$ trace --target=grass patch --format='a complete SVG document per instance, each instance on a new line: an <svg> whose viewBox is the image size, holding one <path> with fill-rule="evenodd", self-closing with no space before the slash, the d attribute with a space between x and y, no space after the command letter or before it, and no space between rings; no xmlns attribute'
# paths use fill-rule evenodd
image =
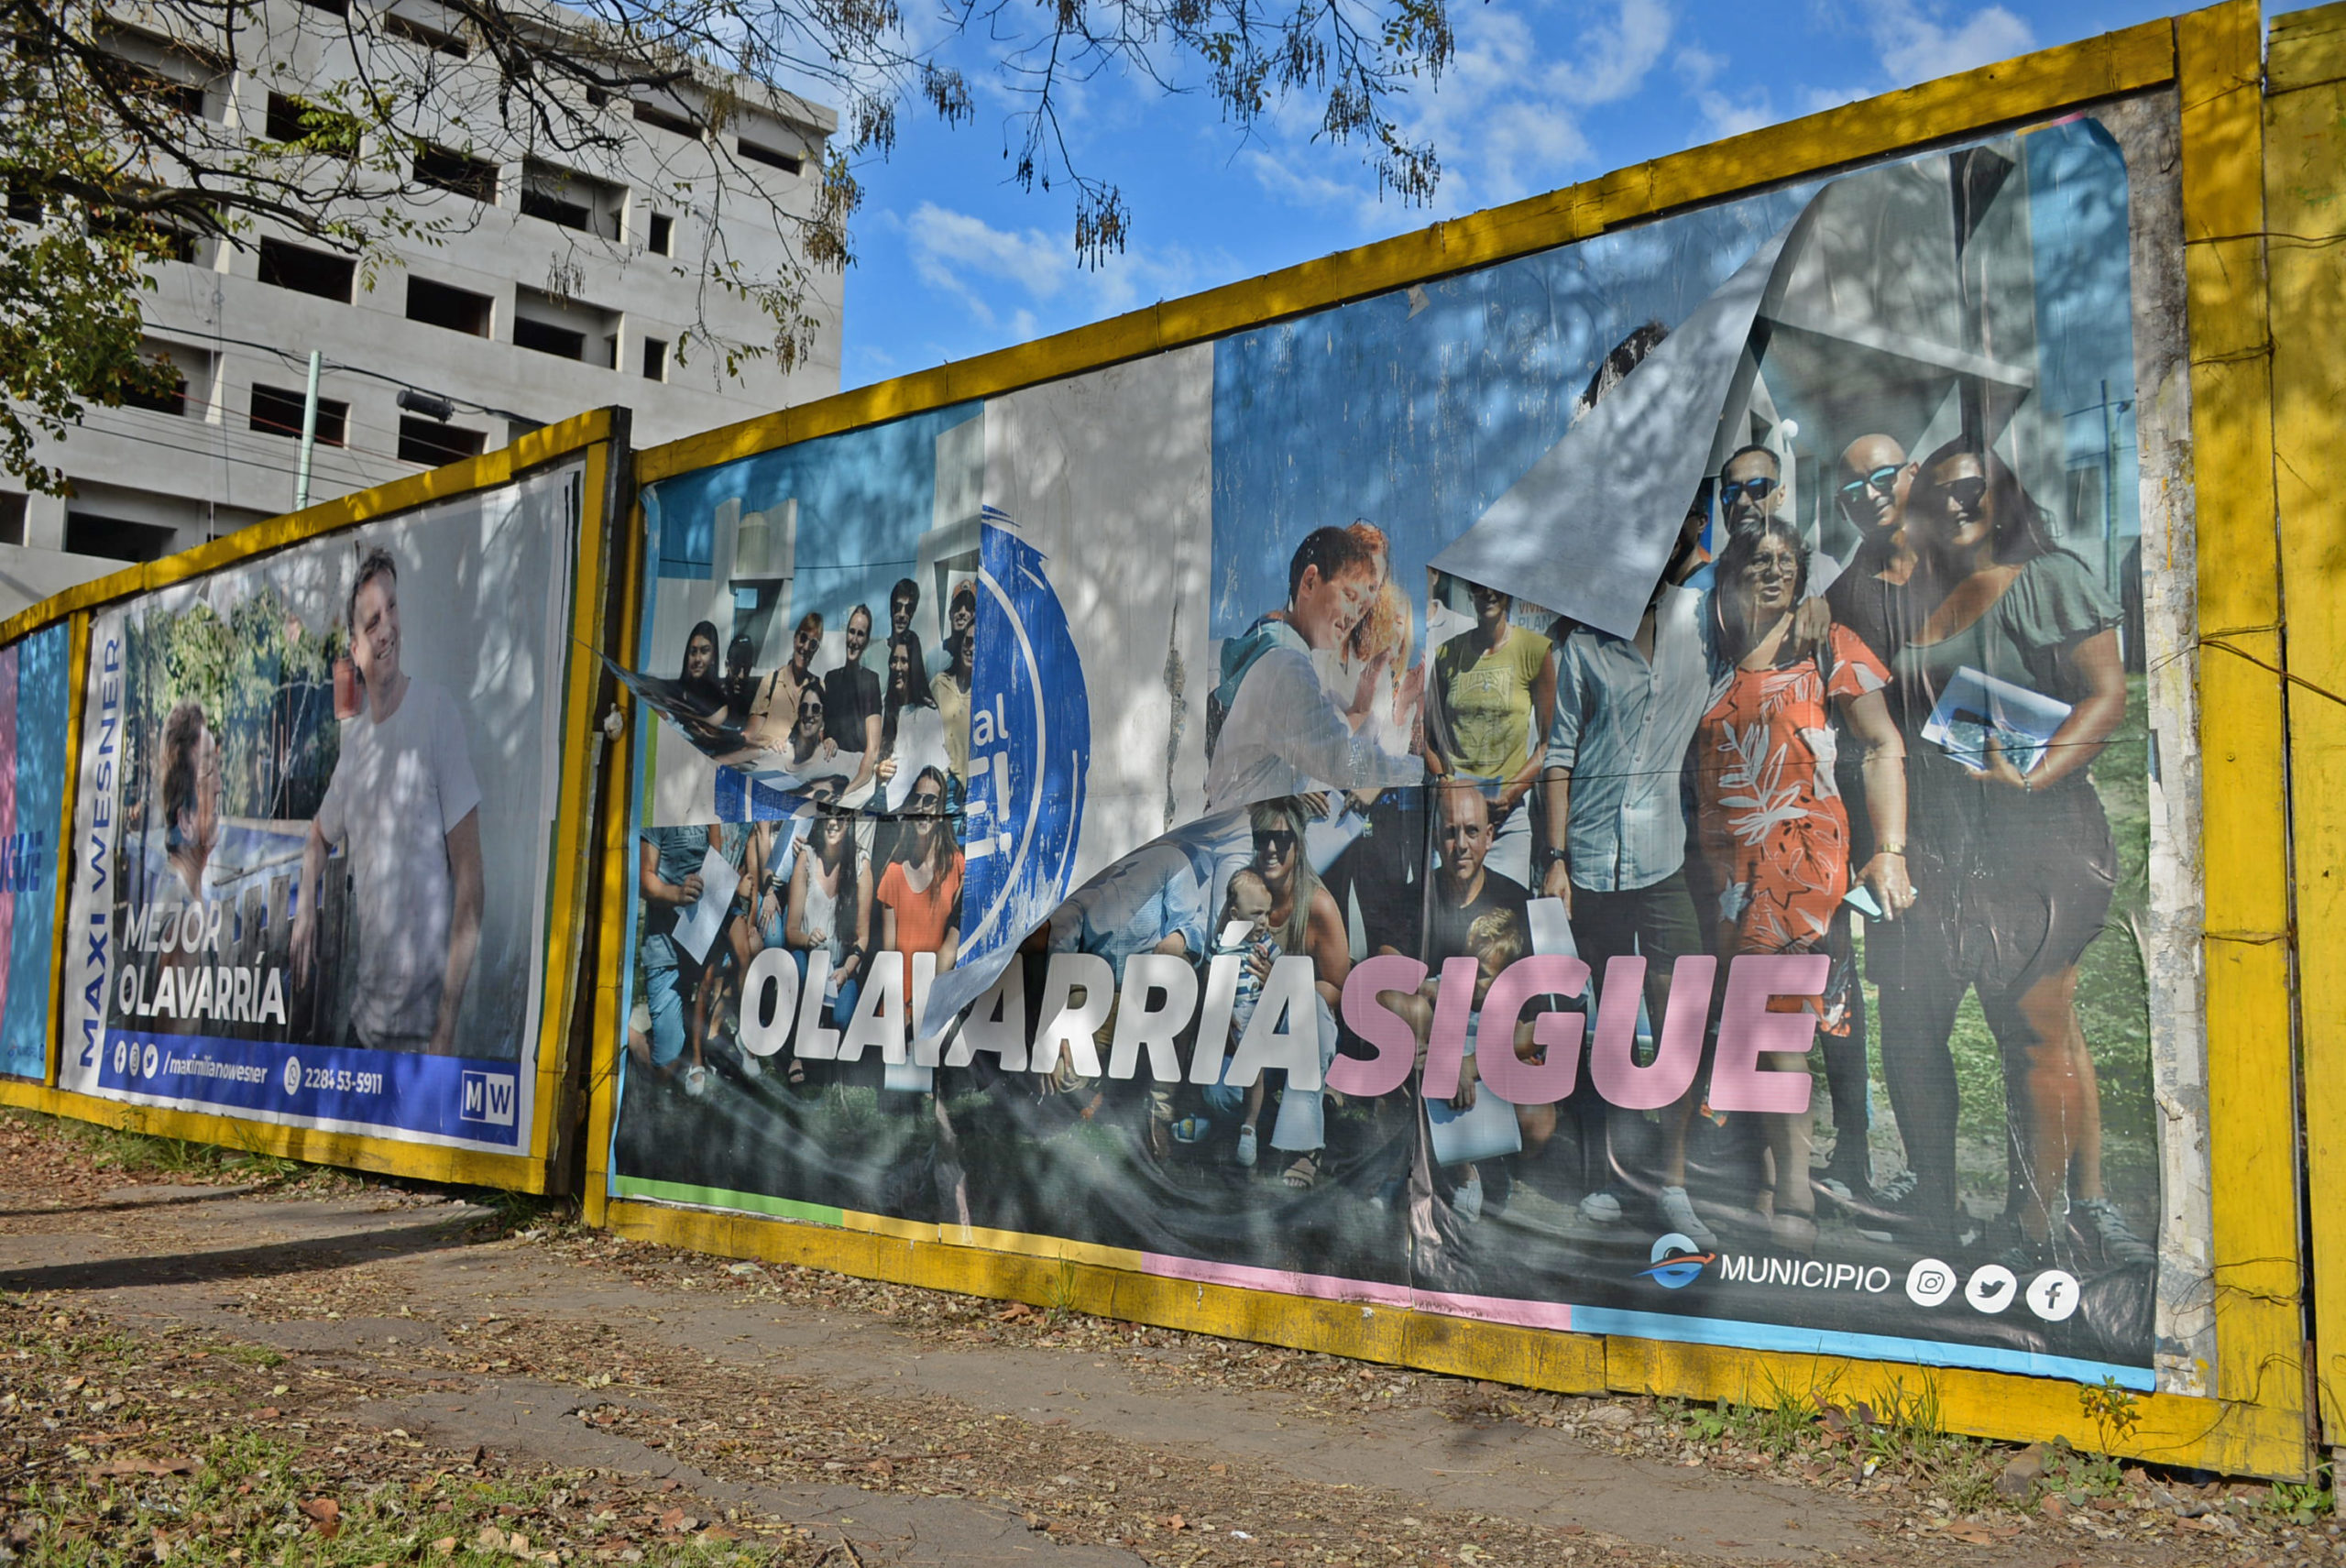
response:
<svg viewBox="0 0 2346 1568"><path fill-rule="evenodd" d="M446 1472L369 1480L340 1475L304 1461L295 1447L268 1436L247 1432L215 1435L195 1455L118 1458L85 1468L80 1475L24 1488L13 1496L7 1540L21 1562L45 1568L104 1568L135 1561L245 1568L262 1563L304 1568L364 1568L393 1563L517 1563L553 1556L564 1512L591 1530L600 1519L551 1476L474 1477ZM765 1564L783 1556L775 1548L752 1541L695 1537L671 1541L648 1540L637 1550L645 1564ZM106 1475L146 1465L164 1474Z"/></svg>
<svg viewBox="0 0 2346 1568"><path fill-rule="evenodd" d="M1753 1401L1722 1399L1710 1406L1660 1400L1660 1412L1693 1442L1755 1453L1816 1475L1835 1469L1867 1481L1886 1475L1941 1499L1957 1513L1978 1513L1999 1504L1995 1483L2001 1458L1995 1443L1946 1431L1935 1384L1926 1379L1913 1393L1898 1381L1878 1401L1838 1401L1830 1384L1803 1391L1780 1384L1770 1376L1763 1398Z"/></svg>

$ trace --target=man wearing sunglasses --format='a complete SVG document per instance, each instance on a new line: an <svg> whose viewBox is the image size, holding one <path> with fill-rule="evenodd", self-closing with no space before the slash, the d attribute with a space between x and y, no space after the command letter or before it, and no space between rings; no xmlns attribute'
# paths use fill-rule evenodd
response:
<svg viewBox="0 0 2346 1568"><path fill-rule="evenodd" d="M1687 830L1681 797L1682 762L1713 696L1710 652L1705 630L1705 595L1694 583L1699 537L1707 515L1706 498L1698 496L1685 517L1676 548L1634 637L1625 638L1584 625L1573 628L1557 647L1557 698L1540 784L1547 848L1537 863L1540 894L1563 900L1580 957L1601 979L1611 957L1640 954L1649 959L1644 983L1649 1014L1658 1026L1666 1014L1672 972L1678 959L1705 949L1684 870ZM1639 1186L1659 1195L1659 1170L1623 1168L1608 1132L1613 1115L1584 1073L1568 1106L1582 1130L1583 1216L1608 1225L1626 1218L1621 1191Z"/></svg>
<svg viewBox="0 0 2346 1568"><path fill-rule="evenodd" d="M1847 627L1888 665L1919 624L1908 585L1918 559L1903 532L1904 512L1916 471L1901 443L1885 433L1869 433L1853 440L1839 455L1834 502L1860 542L1848 565L1827 588L1825 599L1835 623ZM1871 1196L1868 1146L1869 1122L1866 1079L1869 1027L1863 987L1853 987L1844 1026L1821 1031L1819 1043L1831 1094L1835 1143L1825 1180L1862 1200ZM1868 748L1853 742L1838 748L1835 769L1837 787L1846 801L1866 799L1862 762ZM1852 913L1845 904L1827 935L1826 950L1836 965L1855 963ZM1876 850L1869 813L1850 812L1850 865L1864 865Z"/></svg>
<svg viewBox="0 0 2346 1568"><path fill-rule="evenodd" d="M1738 533L1756 530L1780 512L1785 495L1779 459L1773 450L1755 444L1739 449L1730 456L1720 471L1720 501L1723 517L1730 532Z"/></svg>
<svg viewBox="0 0 2346 1568"><path fill-rule="evenodd" d="M1908 585L1919 559L1904 534L1904 513L1916 469L1900 443L1889 435L1877 433L1858 437L1843 451L1836 474L1836 503L1861 541L1847 569L1826 592L1836 622L1849 627L1887 663L1911 635Z"/></svg>

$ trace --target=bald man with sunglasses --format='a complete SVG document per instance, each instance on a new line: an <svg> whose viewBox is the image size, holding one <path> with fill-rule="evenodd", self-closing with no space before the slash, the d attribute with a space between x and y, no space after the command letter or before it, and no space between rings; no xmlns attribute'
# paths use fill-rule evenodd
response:
<svg viewBox="0 0 2346 1568"><path fill-rule="evenodd" d="M1839 456L1834 502L1860 540L1858 549L1824 596L1834 622L1853 631L1887 666L1920 625L1921 616L1910 586L1919 558L1904 535L1904 513L1916 469L1900 441L1884 433L1868 433L1849 443ZM1837 1027L1821 1032L1820 1046L1831 1094L1836 1139L1825 1179L1863 1201L1872 1197L1868 1144L1870 1116L1865 1091L1869 1024L1862 986L1847 985L1847 1013ZM1863 745L1841 746L1836 762L1836 786L1846 800L1864 799ZM1855 964L1851 911L1844 905L1829 931L1825 948L1836 966ZM1851 865L1865 865L1878 850L1868 813L1850 813Z"/></svg>

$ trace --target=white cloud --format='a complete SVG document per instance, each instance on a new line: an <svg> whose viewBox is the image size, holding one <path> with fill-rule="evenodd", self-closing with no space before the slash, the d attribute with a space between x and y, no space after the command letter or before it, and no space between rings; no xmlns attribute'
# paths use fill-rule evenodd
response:
<svg viewBox="0 0 2346 1568"><path fill-rule="evenodd" d="M1638 93L1672 36L1673 17L1662 0L1620 0L1613 16L1593 26L1582 36L1579 60L1552 66L1546 73L1547 88L1567 102L1585 107L1618 102Z"/></svg>
<svg viewBox="0 0 2346 1568"><path fill-rule="evenodd" d="M1861 90L1807 87L1802 90L1799 98L1801 115L1812 115L1841 107L1861 100L1870 94Z"/></svg>
<svg viewBox="0 0 2346 1568"><path fill-rule="evenodd" d="M1594 157L1580 112L1625 101L1639 93L1668 49L1675 21L1666 0L1612 0L1599 13L1565 15L1560 6L1536 6L1528 13L1485 5L1457 10L1459 48L1435 91L1403 107L1399 115L1410 136L1433 140L1446 170L1442 208L1454 211L1494 204L1563 183ZM1558 34L1569 40L1567 54L1555 54Z"/></svg>
<svg viewBox="0 0 2346 1568"><path fill-rule="evenodd" d="M1364 234L1392 232L1439 216L1489 206L1562 184L1586 170L1595 155L1582 119L1586 111L1630 99L1642 90L1669 49L1675 20L1668 0L1534 0L1515 9L1482 5L1453 8L1457 49L1439 82L1387 105L1406 138L1434 145L1443 177L1431 213L1413 210L1379 196L1365 148L1343 149L1315 139L1321 104L1293 98L1258 127L1258 141L1235 159L1270 195L1299 207L1343 214Z"/></svg>
<svg viewBox="0 0 2346 1568"><path fill-rule="evenodd" d="M981 280L1023 290L1030 300L1047 302L1057 295L1072 269L1071 247L1032 227L1014 232L994 228L978 217L923 201L904 225L905 242L917 276L926 284L960 301L987 326L998 321L994 304L978 286Z"/></svg>
<svg viewBox="0 0 2346 1568"><path fill-rule="evenodd" d="M1961 71L2023 53L2034 47L2034 36L2027 22L1998 4L1946 19L1944 7L1927 5L1922 0L1864 0L1865 28L1879 53L1882 69L1900 86Z"/></svg>
<svg viewBox="0 0 2346 1568"><path fill-rule="evenodd" d="M1692 90L1706 89L1728 62L1726 56L1705 49L1697 44L1689 43L1679 50L1672 61L1673 71Z"/></svg>
<svg viewBox="0 0 2346 1568"><path fill-rule="evenodd" d="M1768 91L1763 86L1738 97L1712 89L1695 93L1695 104L1703 117L1704 130L1697 141L1724 139L1773 124L1780 118Z"/></svg>
<svg viewBox="0 0 2346 1568"><path fill-rule="evenodd" d="M922 282L961 303L976 322L1013 342L1129 311L1141 303L1181 294L1194 288L1202 268L1197 258L1180 247L1113 255L1095 269L1078 261L1069 236L1030 227L1014 231L997 228L977 216L925 201L899 225L915 273Z"/></svg>
<svg viewBox="0 0 2346 1568"><path fill-rule="evenodd" d="M1792 90L1792 114L1812 115L1856 102L1886 89L1957 72L2028 51L2036 42L2028 23L1998 4L1962 13L1934 0L1858 0L1861 25L1889 81L1849 89L1801 85ZM1738 94L1713 86L1727 62L1723 58L1691 44L1679 51L1673 63L1702 116L1701 131L1692 141L1726 137L1765 126L1781 118L1766 86L1753 87Z"/></svg>

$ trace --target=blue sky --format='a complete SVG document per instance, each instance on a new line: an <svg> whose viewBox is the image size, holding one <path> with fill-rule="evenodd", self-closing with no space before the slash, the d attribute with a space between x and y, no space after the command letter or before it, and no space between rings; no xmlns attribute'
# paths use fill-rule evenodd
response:
<svg viewBox="0 0 2346 1568"><path fill-rule="evenodd" d="M1008 178L1009 99L967 42L959 46L979 96L977 123L948 131L908 107L894 156L862 168L867 202L853 224L858 262L848 273L843 387L850 388L1014 344L1591 177L1624 165L1897 87L2165 15L2154 0L2018 0L1981 6L1918 0L1778 0L1771 5L1656 0L1452 0L1459 55L1435 89L1420 88L1395 107L1410 132L1434 139L1446 172L1431 208L1382 199L1360 151L1311 139L1319 104L1295 103L1243 138L1202 91L1176 95L1102 73L1077 90L1067 126L1085 172L1121 183L1135 221L1127 252L1096 272L1077 265L1070 242L1072 204L1063 191L1022 192Z"/></svg>

